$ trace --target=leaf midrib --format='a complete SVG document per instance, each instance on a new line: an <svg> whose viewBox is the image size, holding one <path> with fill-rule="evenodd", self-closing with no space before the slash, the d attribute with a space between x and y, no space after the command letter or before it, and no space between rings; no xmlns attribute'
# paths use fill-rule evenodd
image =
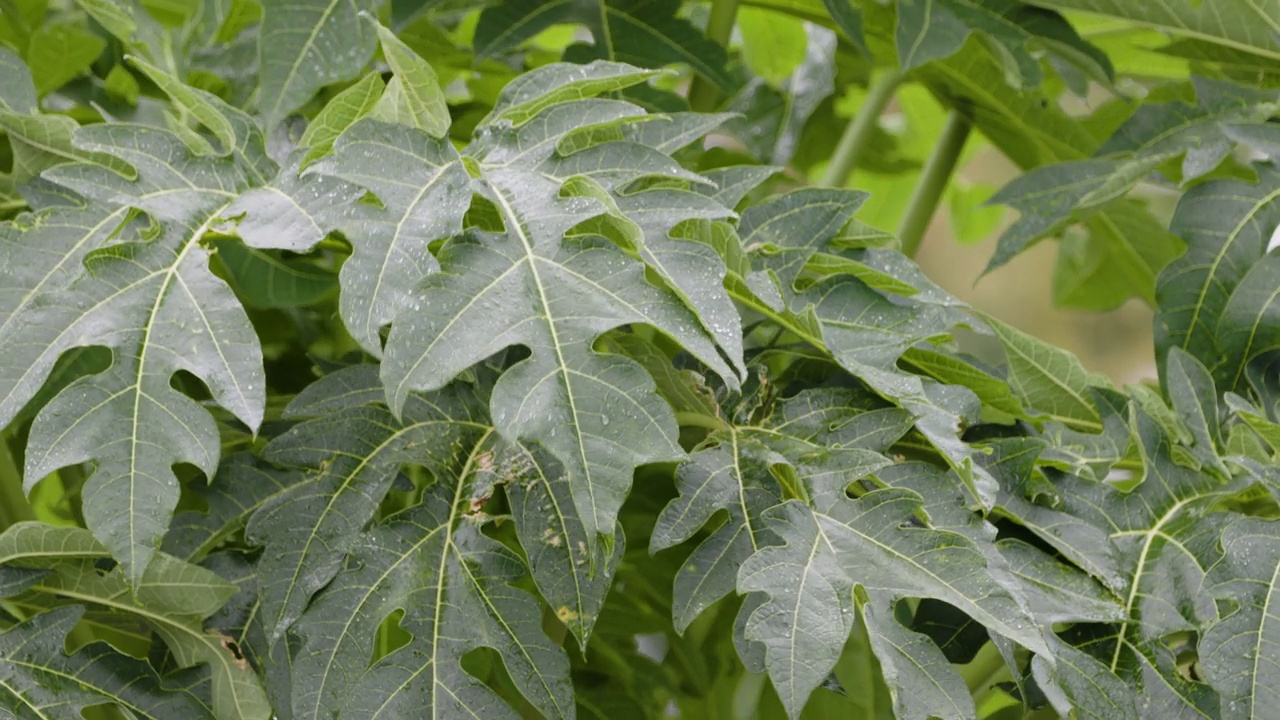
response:
<svg viewBox="0 0 1280 720"><path fill-rule="evenodd" d="M537 256L532 242L514 209L501 189L492 186L495 200L508 220L510 231L521 243L534 285L537 290L545 321L556 357L557 367L568 403L570 414L576 419L579 415L567 364L552 311L551 303L537 267ZM594 484L591 480L586 448L579 428L575 425L574 437L577 442L579 459L586 477L582 479L591 501L591 525L586 529L588 537L599 532L599 521Z"/></svg>

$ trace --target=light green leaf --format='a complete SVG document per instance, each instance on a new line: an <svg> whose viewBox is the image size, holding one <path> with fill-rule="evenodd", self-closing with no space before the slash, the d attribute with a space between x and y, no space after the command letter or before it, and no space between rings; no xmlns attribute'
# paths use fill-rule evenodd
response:
<svg viewBox="0 0 1280 720"><path fill-rule="evenodd" d="M253 669L225 645L226 637L203 628L204 619L213 615L237 590L213 573L162 553L157 553L139 582L129 585L120 566L104 575L88 560L61 562L32 590L66 600L94 605L136 619L158 634L173 655L179 668L207 665L212 675L213 713L220 720L265 720L272 715L261 684ZM24 532L23 539L28 540L22 564L38 566L59 558L71 542L83 548L90 543L85 530L60 529L44 533Z"/></svg>
<svg viewBox="0 0 1280 720"><path fill-rule="evenodd" d="M589 98L625 89L640 84L660 73L653 71L646 71L627 64L604 61L594 61L586 65L555 64L519 76L503 87L490 113L482 120L481 125L491 125L505 119L515 126L524 124L552 105ZM556 140L569 133L563 130Z"/></svg>
<svg viewBox="0 0 1280 720"><path fill-rule="evenodd" d="M123 175L131 174L129 166L117 158L110 155L85 151L74 146L72 138L79 125L70 117L48 114L21 114L0 109L0 127L8 136L13 155L12 177L17 185L25 184L37 178L44 170L64 164L79 162L90 162L106 166Z"/></svg>
<svg viewBox="0 0 1280 720"><path fill-rule="evenodd" d="M752 73L762 78L774 87L779 87L804 62L808 39L803 22L779 13L744 6L738 13L738 26L742 35L744 59Z"/></svg>
<svg viewBox="0 0 1280 720"><path fill-rule="evenodd" d="M77 25L66 23L51 23L42 26L32 33L27 58L37 94L43 96L59 88L84 73L105 48L106 44L102 39Z"/></svg>
<svg viewBox="0 0 1280 720"><path fill-rule="evenodd" d="M398 81L398 103L403 105L403 115L412 120L411 125L421 129L436 138L445 138L451 121L443 91L432 67L386 28L379 24L377 30L384 55ZM393 93L388 92L379 103L387 102Z"/></svg>
<svg viewBox="0 0 1280 720"><path fill-rule="evenodd" d="M260 36L261 77L258 93L258 104L269 128L274 126L308 101L321 87L354 79L369 61L378 42L374 26L361 20L360 13L376 10L374 0L266 0L262 4L264 13Z"/></svg>
<svg viewBox="0 0 1280 720"><path fill-rule="evenodd" d="M386 86L379 73L371 72L359 81L333 97L308 125L299 142L300 145L309 148L301 164L304 166L329 154L337 137L352 124L372 111Z"/></svg>
<svg viewBox="0 0 1280 720"><path fill-rule="evenodd" d="M104 89L109 95L130 105L136 106L141 93L141 89L136 79L123 65L115 65L104 80Z"/></svg>
<svg viewBox="0 0 1280 720"><path fill-rule="evenodd" d="M808 38L803 62L777 89L761 78L754 78L730 100L726 109L742 115L742 119L726 124L726 130L734 133L760 161L784 166L796 152L805 124L821 103L834 92L836 36L831 30L807 23L804 30Z"/></svg>

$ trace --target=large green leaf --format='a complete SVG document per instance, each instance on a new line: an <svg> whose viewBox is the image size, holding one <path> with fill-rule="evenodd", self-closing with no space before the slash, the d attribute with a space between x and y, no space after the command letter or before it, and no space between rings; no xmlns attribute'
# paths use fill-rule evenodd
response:
<svg viewBox="0 0 1280 720"><path fill-rule="evenodd" d="M381 330L398 316L414 309L414 291L420 280L440 267L427 247L432 241L458 234L471 199L468 177L460 157L447 140L436 140L420 129L369 119L358 121L335 141L333 156L319 164L316 172L367 189L376 195L381 205L360 204L350 209L339 223L354 246L353 256L344 264L340 277L344 289L339 306L347 328L366 350L376 356L382 354ZM305 194L313 183L299 187Z"/></svg>
<svg viewBox="0 0 1280 720"><path fill-rule="evenodd" d="M491 403L495 425L504 438L539 441L566 466L575 505L588 537L609 534L636 465L681 457L670 408L652 391L653 383L635 362L594 352L590 345L602 331L630 323L647 323L665 332L723 377L733 376L693 312L674 294L645 280L645 267L601 236L565 237L573 227L604 212L606 206L589 197L561 197L562 183L554 179L559 163L573 163L575 155L558 155L555 144L579 127L634 116L634 106L614 101L579 100L551 105L543 88L577 96L643 80L647 74L614 64L597 62L587 66L546 65L505 89L491 121L478 130L479 138L464 151L478 167L477 195L493 206L502 231L474 229L447 242L438 253L443 272L429 275L413 307L430 311L406 313L393 326L382 369L390 407L399 413L410 391L439 388L465 369L512 345L525 345L532 354L499 378ZM612 172L637 179L653 173L642 158L625 158ZM641 206L647 196L663 197L660 189L632 196ZM495 124L501 117L520 123L513 127Z"/></svg>
<svg viewBox="0 0 1280 720"><path fill-rule="evenodd" d="M641 67L658 68L674 63L684 64L726 91L735 85L733 77L726 68L727 54L722 47L707 38L687 20L676 16L681 4L678 0L595 0L588 2L569 0L505 0L484 9L475 31L475 47L477 54L483 57L509 51L554 24L573 22L583 23L590 29L595 44L579 53L570 48L574 61L598 59L627 63Z"/></svg>
<svg viewBox="0 0 1280 720"><path fill-rule="evenodd" d="M95 201L83 214L57 209L25 230L25 243L49 244L68 253L42 267L23 294L48 289L14 315L15 341L24 351L5 355L6 375L14 379L5 396L15 410L38 389L62 351L101 344L113 350L113 363L105 372L79 379L55 397L36 418L26 459L26 488L63 466L93 460L97 467L84 488L85 521L122 564L130 581L139 581L167 526L179 492L172 465L187 461L212 477L219 457L216 427L208 412L169 385L174 373L187 371L204 381L215 401L253 429L260 423L265 392L261 353L253 328L231 290L208 270L209 250L199 242L240 191L266 181L275 171L252 120L208 94L188 88L145 65L139 65L179 103L206 123L222 154L198 154L169 130L121 123L89 126L78 130L74 142L84 150L114 155L134 167L136 179L127 179L100 165L67 164L47 171L46 177ZM151 226L125 228L117 242L109 242L127 216L126 206L147 213ZM58 287L82 259L90 272L62 290ZM213 148L200 138L201 151Z"/></svg>
<svg viewBox="0 0 1280 720"><path fill-rule="evenodd" d="M41 97L61 87L86 71L106 47L105 41L77 23L51 23L38 28L31 38L27 59L30 64L36 90Z"/></svg>
<svg viewBox="0 0 1280 720"><path fill-rule="evenodd" d="M900 255L868 250L846 251L848 269L838 273L821 272L819 281L803 275L821 249L841 251L840 230L850 219L863 197L855 191L809 189L796 191L755 206L744 212L738 228L743 246L749 250L752 263L759 268L743 279L757 302L783 312L790 329L831 354L842 367L877 392L912 413L917 428L961 474L976 505L990 505L996 482L972 462L972 449L957 438L962 416L977 417L981 411L977 398L966 387L943 385L899 369L898 360L914 344L945 337L956 323L971 322L959 302L928 281ZM863 278L873 279L881 288L874 287ZM914 292L899 295L904 286Z"/></svg>
<svg viewBox="0 0 1280 720"><path fill-rule="evenodd" d="M768 600L750 611L745 627L746 639L765 644L765 664L791 718L798 716L810 692L828 675L852 627L853 587L859 585L883 600L901 597L932 597L951 603L991 630L1038 652L1048 652L1042 632L1023 605L989 568L987 558L976 543L954 532L912 527L906 520L920 511L922 497L908 489L886 488L869 493L856 501L834 497L827 508L816 510L792 500L765 513L769 528L784 544L763 548L744 563L739 573L739 590L767 594Z"/></svg>
<svg viewBox="0 0 1280 720"><path fill-rule="evenodd" d="M1056 485L1064 510L1109 533L1127 584L1120 594L1126 618L1118 624L1077 629L1068 639L1132 687L1139 707L1159 707L1163 717L1219 717L1220 699L1212 687L1186 678L1177 667L1180 634L1197 632L1200 626L1217 615L1212 598L1198 592L1208 570L1220 557L1219 538L1231 514L1203 515L1203 510L1242 490L1252 481L1246 476L1226 480L1178 464L1173 453L1178 447L1148 412L1135 403L1130 411L1147 473L1134 490L1125 493L1107 485L1063 476Z"/></svg>

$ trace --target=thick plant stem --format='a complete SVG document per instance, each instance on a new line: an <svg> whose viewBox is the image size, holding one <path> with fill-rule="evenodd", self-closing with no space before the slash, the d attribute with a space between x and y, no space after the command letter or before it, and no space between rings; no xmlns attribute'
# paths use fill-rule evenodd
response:
<svg viewBox="0 0 1280 720"><path fill-rule="evenodd" d="M916 189L909 202L898 231L898 236L902 244L902 252L909 257L914 257L953 173L972 127L969 117L959 111L953 111L937 143L922 172Z"/></svg>
<svg viewBox="0 0 1280 720"><path fill-rule="evenodd" d="M727 48L735 23L740 0L712 0L706 35L712 41ZM713 109L718 93L717 88L703 77L697 75L692 81L689 92L689 99L692 110L700 112L707 112Z"/></svg>
<svg viewBox="0 0 1280 720"><path fill-rule="evenodd" d="M7 438L0 436L0 530L7 528L16 523L37 519L23 489L22 475L16 464Z"/></svg>
<svg viewBox="0 0 1280 720"><path fill-rule="evenodd" d="M822 178L821 184L825 186L844 187L863 157L869 145L879 118L894 95L902 80L902 75L895 71L871 83L867 96L855 116L846 127L837 145L831 161Z"/></svg>

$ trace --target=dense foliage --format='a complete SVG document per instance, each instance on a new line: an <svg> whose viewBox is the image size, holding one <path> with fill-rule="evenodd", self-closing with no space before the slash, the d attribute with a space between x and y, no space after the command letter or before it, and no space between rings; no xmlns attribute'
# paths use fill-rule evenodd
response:
<svg viewBox="0 0 1280 720"><path fill-rule="evenodd" d="M1280 216L1280 0L714 0L710 4L657 0L0 0L0 650L0 716L23 718L887 718L1263 718L1280 708L1280 254L1270 249ZM941 206L968 236L1001 231L993 269L1047 236L1060 244L1051 292L1061 306L1103 311L1135 297L1154 306L1158 380L1119 389L1064 351L968 307L928 279L910 259ZM1024 173L997 192L953 179L957 166L982 148L998 150Z"/></svg>

